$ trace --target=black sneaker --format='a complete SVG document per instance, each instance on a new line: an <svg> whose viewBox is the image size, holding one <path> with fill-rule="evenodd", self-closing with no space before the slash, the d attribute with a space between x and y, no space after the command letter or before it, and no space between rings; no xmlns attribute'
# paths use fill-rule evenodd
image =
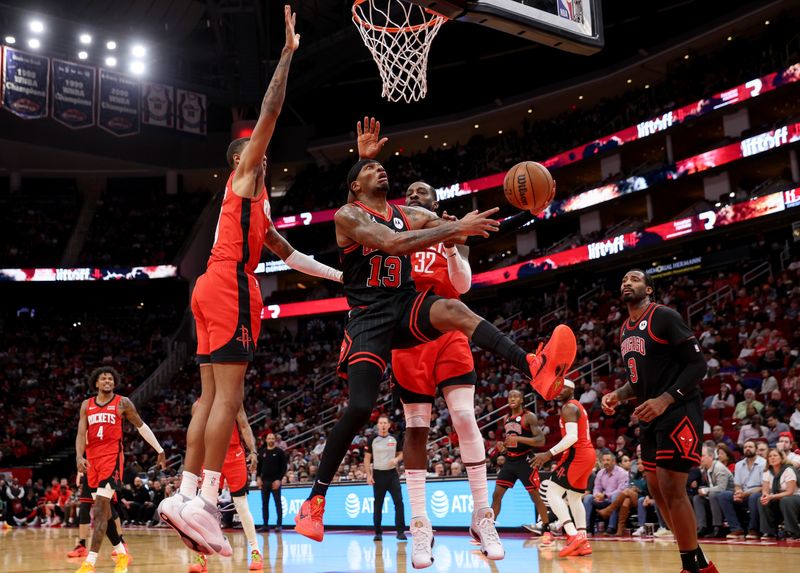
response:
<svg viewBox="0 0 800 573"><path fill-rule="evenodd" d="M407 541L408 538L404 532L401 531L397 533L396 538L398 540L403 541Z"/></svg>
<svg viewBox="0 0 800 573"><path fill-rule="evenodd" d="M281 525L277 525L274 530L276 532L280 532L282 531L282 527Z"/></svg>
<svg viewBox="0 0 800 573"><path fill-rule="evenodd" d="M382 541L382 532L376 532L374 536L373 541Z"/></svg>

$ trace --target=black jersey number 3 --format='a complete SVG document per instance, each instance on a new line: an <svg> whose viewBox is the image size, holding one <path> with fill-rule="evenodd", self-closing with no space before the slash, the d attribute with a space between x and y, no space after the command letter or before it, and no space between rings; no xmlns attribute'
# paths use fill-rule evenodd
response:
<svg viewBox="0 0 800 573"><path fill-rule="evenodd" d="M396 256L389 256L385 257L376 255L370 258L370 272L367 285L371 287L381 287L396 288L400 286L401 282L401 275L402 261L400 257Z"/></svg>
<svg viewBox="0 0 800 573"><path fill-rule="evenodd" d="M635 358L632 357L628 359L627 363L630 375L630 380L632 384L636 384L638 381L638 376L637 367L636 363Z"/></svg>

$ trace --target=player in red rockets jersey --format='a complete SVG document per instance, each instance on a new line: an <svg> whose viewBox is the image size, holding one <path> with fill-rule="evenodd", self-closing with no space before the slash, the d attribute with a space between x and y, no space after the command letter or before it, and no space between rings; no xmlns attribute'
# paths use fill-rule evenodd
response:
<svg viewBox="0 0 800 573"><path fill-rule="evenodd" d="M191 306L196 323L202 392L187 432L187 446L181 490L160 504L159 515L180 534L185 544L194 550L205 554L218 553L229 557L232 551L220 528L216 504L222 468L236 416L242 404L244 379L248 364L253 358L259 336L263 302L255 272L264 244L291 268L315 276L341 281L341 273L295 250L276 230L270 221L270 209L264 182L267 166L265 154L284 100L289 68L293 53L298 49L300 38L294 31L296 17L286 5L284 9L286 42L262 104L260 114L250 137L234 140L228 148L227 159L232 171L228 179L207 271L198 279L193 292ZM196 494L201 468L205 468L200 496Z"/></svg>
<svg viewBox="0 0 800 573"><path fill-rule="evenodd" d="M551 508L561 522L568 537L568 544L558 553L562 558L571 555L585 556L592 553L586 534L586 513L582 500L588 481L596 462L596 454L591 441L588 416L584 408L574 397L574 382L567 379L558 400L562 404L559 423L563 439L547 451L535 455L531 463L534 468L539 468L560 453L561 457L547 484L547 500Z"/></svg>
<svg viewBox="0 0 800 573"><path fill-rule="evenodd" d="M125 418L136 427L143 439L158 452L158 462L162 468L166 467L165 453L151 429L143 422L134 405L128 398L114 394L114 388L120 381L120 374L112 367L99 367L89 375L89 386L98 390L97 396L83 401L80 410L80 418L76 440L76 460L78 472L86 473L91 494L94 499L94 527L90 551L76 573L93 573L103 538L107 535L117 554L115 573L127 573L129 558L112 517L111 502L116 490L121 489L123 467L122 422Z"/></svg>

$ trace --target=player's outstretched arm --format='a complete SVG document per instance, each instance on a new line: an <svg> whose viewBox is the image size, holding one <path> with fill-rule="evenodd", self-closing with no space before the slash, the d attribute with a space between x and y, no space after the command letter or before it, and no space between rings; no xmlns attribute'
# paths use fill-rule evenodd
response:
<svg viewBox="0 0 800 573"><path fill-rule="evenodd" d="M380 138L380 132L381 124L373 117L369 117L365 116L363 126L361 122L357 122L357 143L359 159L376 159L388 141L387 137Z"/></svg>
<svg viewBox="0 0 800 573"><path fill-rule="evenodd" d="M286 5L284 11L286 34L286 42L266 93L262 101L259 117L250 137L250 141L243 151L234 178L234 185L249 191L253 186L248 179L255 176L261 165L283 105L291 60L294 52L299 48L300 37L294 30L296 19L296 14L292 12L290 6Z"/></svg>
<svg viewBox="0 0 800 573"><path fill-rule="evenodd" d="M79 421L75 444L76 452L76 462L78 473L86 473L88 465L88 463L85 457L85 451L87 440L87 430L88 426L87 409L87 399L82 402L80 409Z"/></svg>
<svg viewBox="0 0 800 573"><path fill-rule="evenodd" d="M617 405L633 398L635 395L632 384L629 380L627 383L620 388L603 396L601 400L601 406L604 412L608 415L614 414Z"/></svg>
<svg viewBox="0 0 800 573"><path fill-rule="evenodd" d="M132 401L126 397L122 397L120 402L121 414L136 427L139 433L142 437L158 454L158 463L161 465L162 469L166 469L166 456L163 448L154 434L147 424L141 418Z"/></svg>
<svg viewBox="0 0 800 573"><path fill-rule="evenodd" d="M456 245L452 243L444 243L446 258L447 256L448 270L448 276L452 286L460 294L465 294L471 287L472 274L469 262L469 247L465 245ZM455 216L450 215L445 211L441 215L441 220L454 222L458 220Z"/></svg>
<svg viewBox="0 0 800 573"><path fill-rule="evenodd" d="M317 261L305 254L293 248L289 242L277 231L270 220L268 230L265 241L267 248L281 258L290 268L309 275L327 279L337 282L342 282L342 272Z"/></svg>
<svg viewBox="0 0 800 573"><path fill-rule="evenodd" d="M573 404L565 404L562 408L561 413L561 417L564 422L565 434L560 441L547 451L535 455L530 464L534 467L540 467L555 456L565 451L574 445L578 439L578 427L579 409Z"/></svg>
<svg viewBox="0 0 800 573"><path fill-rule="evenodd" d="M545 436L539 427L535 416L531 413L526 413L524 418L526 422L531 430L532 436L530 437L517 436L517 443L535 447L542 447L545 443Z"/></svg>
<svg viewBox="0 0 800 573"><path fill-rule="evenodd" d="M256 450L256 445L255 438L248 420L248 418L243 406L241 406L238 413L237 412L236 422L245 444L245 446L248 451L248 465L250 472L255 471L258 463L258 458Z"/></svg>

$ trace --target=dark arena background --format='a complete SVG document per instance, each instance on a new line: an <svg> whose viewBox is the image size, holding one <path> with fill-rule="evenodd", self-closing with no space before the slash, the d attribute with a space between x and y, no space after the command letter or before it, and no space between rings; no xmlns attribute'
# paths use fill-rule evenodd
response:
<svg viewBox="0 0 800 573"><path fill-rule="evenodd" d="M272 225L297 250L332 268L342 269L333 214L348 201L347 173L359 157L356 124L374 116L386 141L378 156L388 175L388 201L402 205L411 182L428 182L442 211L457 217L499 206L493 218L504 221L518 213L502 193L505 173L519 161L538 161L557 180L556 196L541 214L470 246L471 288L462 301L530 353L562 323L577 336L577 356L567 376L584 411L597 462L584 497L591 555L559 556L572 539L549 507L550 533L523 483L507 490L495 522L506 556L490 560L468 533L476 508L455 424L441 392L435 394L427 445L426 512L435 533L431 571L578 573L687 571L673 532L647 490L636 401L606 413L600 400L637 376L620 352L620 331L629 314L620 285L626 272L637 267L656 282L652 301L674 309L693 333L708 370L700 385L704 422L701 453L685 484L701 547L720 572L794 571L800 562L800 54L800 4L789 0L414 0L291 0L301 44L294 54L264 173ZM220 520L234 555L198 558L163 520L157 506L181 487L192 407L202 393L191 294L209 259L231 170L225 156L231 140L252 135L286 40L283 2L276 0L0 0L2 63L0 126L0 573L264 571L272 573L409 572L416 566L414 527L403 459L393 460L406 513L402 529L395 531L395 499L371 485L383 415L400 449L408 431L392 364L386 364L374 411L350 444L327 493L324 542L319 543L294 532L295 518L311 491L329 435L349 404L349 381L336 373L349 306L341 283L300 273L266 248L253 275L263 298L258 341L239 336L257 349L244 374L244 408L257 445L243 491L258 533L249 545L228 486L219 495ZM112 392L128 397L165 452L166 468L137 426L124 421L114 507L129 558L121 559L107 539L90 565L85 522L76 448L82 402L99 393L89 373L110 366L120 373ZM546 401L512 364L472 344L476 375L474 411L486 455L489 500L497 500L498 474L508 461L510 392L517 388L543 442L530 453L545 452L562 440L559 400ZM278 477L267 471L276 447L286 455ZM609 517L597 510L623 496ZM393 22L373 22L382 6ZM375 540L376 511L386 530ZM609 490L609 463L620 483ZM553 469L547 462L539 473L544 484Z"/></svg>

